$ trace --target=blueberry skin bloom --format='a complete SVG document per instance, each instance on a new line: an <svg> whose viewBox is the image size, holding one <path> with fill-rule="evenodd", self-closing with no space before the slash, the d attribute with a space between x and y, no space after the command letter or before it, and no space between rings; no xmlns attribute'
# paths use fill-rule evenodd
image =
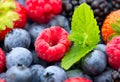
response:
<svg viewBox="0 0 120 82"><path fill-rule="evenodd" d="M13 66L20 64L22 64L28 67L29 66L31 65L33 58L32 59L32 54L28 49L21 47L17 47L15 48L7 54L6 59L6 66L8 69Z"/></svg>
<svg viewBox="0 0 120 82"><path fill-rule="evenodd" d="M57 66L51 65L53 66L49 66L46 68L41 76L41 82L64 82L65 79L67 79L67 76L65 71L61 68Z"/></svg>
<svg viewBox="0 0 120 82"><path fill-rule="evenodd" d="M82 66L83 71L89 75L93 75L91 76L97 75L103 72L105 69L107 65L107 58L105 53L99 50L93 50L92 52L88 53L86 57L84 58L83 59L81 63L81 68Z"/></svg>
<svg viewBox="0 0 120 82"><path fill-rule="evenodd" d="M20 47L29 48L31 42L31 38L29 33L25 30L23 29L18 28L11 30L6 36L4 42L4 44L6 51L10 51L13 49L11 48Z"/></svg>
<svg viewBox="0 0 120 82"><path fill-rule="evenodd" d="M20 64L15 66L14 66L7 70L6 75L6 82L31 82L32 77L32 73L31 73L30 69L25 66L21 64L20 66Z"/></svg>

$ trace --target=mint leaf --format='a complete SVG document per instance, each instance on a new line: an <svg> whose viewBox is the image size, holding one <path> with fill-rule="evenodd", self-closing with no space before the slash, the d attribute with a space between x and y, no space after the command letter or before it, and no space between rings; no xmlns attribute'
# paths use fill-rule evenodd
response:
<svg viewBox="0 0 120 82"><path fill-rule="evenodd" d="M72 19L72 25L71 30L72 28L72 33L70 34L69 39L75 42L76 43L86 45L93 45L97 43L98 43L99 39L99 30L95 17L94 19L94 14L92 10L90 8L86 3L84 3L82 4L75 9ZM76 36L77 33L77 38Z"/></svg>
<svg viewBox="0 0 120 82"><path fill-rule="evenodd" d="M85 54L86 54L92 50L95 46L82 47L81 45L73 45L71 48L66 54L62 60L62 67L67 70L68 69L74 64L80 60L81 58L85 56ZM66 62L66 60L67 60L67 61Z"/></svg>
<svg viewBox="0 0 120 82"><path fill-rule="evenodd" d="M95 18L94 19L94 14L92 10L90 8L86 3L82 3L81 5L76 8L72 17L71 33L68 37L73 43L74 41L74 44L68 52L67 52L62 60L62 67L65 69L69 69L72 65L78 61L83 57L87 55L86 54L95 48L97 43L98 43L100 39L99 32L100 32Z"/></svg>

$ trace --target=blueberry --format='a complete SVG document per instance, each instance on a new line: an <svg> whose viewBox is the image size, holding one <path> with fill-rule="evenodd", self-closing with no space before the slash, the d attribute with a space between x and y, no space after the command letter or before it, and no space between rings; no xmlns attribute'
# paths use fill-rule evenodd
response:
<svg viewBox="0 0 120 82"><path fill-rule="evenodd" d="M26 66L30 66L30 65L32 62L32 54L28 49L20 47L17 47L15 48L7 54L6 59L6 67L9 68L15 65L20 64L24 64Z"/></svg>
<svg viewBox="0 0 120 82"><path fill-rule="evenodd" d="M61 62L59 61L60 62L55 62L54 65L60 67L61 67Z"/></svg>
<svg viewBox="0 0 120 82"><path fill-rule="evenodd" d="M30 69L32 73L32 82L41 82L41 79L40 78L44 70L44 67L40 65L37 64L32 66L31 65Z"/></svg>
<svg viewBox="0 0 120 82"><path fill-rule="evenodd" d="M25 0L15 0L20 3L24 6L25 6Z"/></svg>
<svg viewBox="0 0 120 82"><path fill-rule="evenodd" d="M48 66L44 71L41 77L41 82L65 82L63 81L67 78L66 73L63 69L57 66L55 66L51 65L53 66Z"/></svg>
<svg viewBox="0 0 120 82"><path fill-rule="evenodd" d="M102 33L100 33L100 39L99 44L105 44L105 43L102 37Z"/></svg>
<svg viewBox="0 0 120 82"><path fill-rule="evenodd" d="M30 70L30 69L23 65L17 64L19 65L14 66L7 70L6 74L6 78L7 82L33 82L31 81L32 75L32 74Z"/></svg>
<svg viewBox="0 0 120 82"><path fill-rule="evenodd" d="M39 64L43 66L43 67L47 67L47 62L38 57L35 51L35 50L30 51L32 52L33 59L32 64L32 65L37 64Z"/></svg>
<svg viewBox="0 0 120 82"><path fill-rule="evenodd" d="M80 70L78 69L72 69L74 70L69 70L65 73L67 73L67 78L76 77L83 77L88 79L92 81L92 78L88 75L84 73Z"/></svg>
<svg viewBox="0 0 120 82"><path fill-rule="evenodd" d="M112 75L111 77L113 70L111 69L107 69L109 70L106 70L102 73L97 76L94 77L94 82L113 82L112 79Z"/></svg>
<svg viewBox="0 0 120 82"><path fill-rule="evenodd" d="M36 23L34 23L30 26L29 31L29 32L31 36L32 43L34 44L34 42L36 39L39 33L43 31L47 26L38 24Z"/></svg>
<svg viewBox="0 0 120 82"><path fill-rule="evenodd" d="M5 79L6 79L6 73L4 72L2 73L0 73L0 78Z"/></svg>
<svg viewBox="0 0 120 82"><path fill-rule="evenodd" d="M49 23L50 26L60 26L64 28L68 33L70 32L70 28L69 23L66 17L62 15L58 15L54 17Z"/></svg>
<svg viewBox="0 0 120 82"><path fill-rule="evenodd" d="M5 38L4 43L5 49L8 51L12 50L12 48L19 47L29 48L31 42L31 38L29 33L25 30L24 29L16 28L18 29L14 29L9 32Z"/></svg>
<svg viewBox="0 0 120 82"><path fill-rule="evenodd" d="M82 59L84 60L81 61L81 66L84 72L90 75L97 75L101 73L105 70L107 63L107 61L106 54L99 50L95 50L91 51L90 53L88 53L86 57Z"/></svg>
<svg viewBox="0 0 120 82"><path fill-rule="evenodd" d="M32 23L27 22L24 28L27 32L30 28L31 24Z"/></svg>
<svg viewBox="0 0 120 82"><path fill-rule="evenodd" d="M104 44L98 44L96 49L97 49L104 52L105 54L106 50L106 45Z"/></svg>
<svg viewBox="0 0 120 82"><path fill-rule="evenodd" d="M0 41L0 49L1 47L3 51L6 52L4 45L4 41Z"/></svg>

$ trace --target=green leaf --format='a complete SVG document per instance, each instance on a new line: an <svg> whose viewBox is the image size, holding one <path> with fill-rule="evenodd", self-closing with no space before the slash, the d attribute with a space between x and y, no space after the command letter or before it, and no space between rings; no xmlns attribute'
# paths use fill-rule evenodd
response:
<svg viewBox="0 0 120 82"><path fill-rule="evenodd" d="M75 42L75 43L79 43L78 44L82 42L83 45L92 45L98 43L99 39L99 30L95 17L94 19L94 14L92 10L90 8L86 3L84 3L82 4L75 9L72 19L72 25L71 30L72 28L72 33L70 35L69 39ZM76 35L77 33L77 37Z"/></svg>
<svg viewBox="0 0 120 82"><path fill-rule="evenodd" d="M80 60L81 58L85 56L85 54L86 54L92 50L94 47L95 49L95 46L83 47L80 45L73 45L69 51L67 52L65 56L62 60L62 67L67 70L68 69L74 64ZM67 60L67 61L66 62L66 60Z"/></svg>
<svg viewBox="0 0 120 82"><path fill-rule="evenodd" d="M96 43L97 45L100 39L99 32L100 34L99 28L97 24L95 17L94 19L94 14L90 7L86 3L82 3L81 5L76 8L72 17L71 34L68 36L69 40L70 40L75 43L74 44L71 48L65 55L62 60L62 68L66 69L66 70L68 69L74 64L80 60L81 60L82 57L86 56L87 52L88 53L96 47Z"/></svg>

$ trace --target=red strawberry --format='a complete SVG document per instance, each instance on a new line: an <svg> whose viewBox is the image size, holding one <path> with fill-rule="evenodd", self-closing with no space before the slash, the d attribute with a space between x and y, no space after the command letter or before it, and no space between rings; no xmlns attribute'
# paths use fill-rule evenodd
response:
<svg viewBox="0 0 120 82"><path fill-rule="evenodd" d="M45 23L49 21L51 19L56 15L60 13L62 10L62 0L26 0L26 8L28 17L32 20L39 23Z"/></svg>
<svg viewBox="0 0 120 82"><path fill-rule="evenodd" d="M117 37L113 37L110 41L109 43L108 41L106 48L106 52L108 56L108 61L111 67L115 69L116 69L120 68L120 36L115 36Z"/></svg>
<svg viewBox="0 0 120 82"><path fill-rule="evenodd" d="M14 22L14 28L24 28L25 25L27 20L26 13L26 9L22 6L24 5L19 4L21 3L15 2L16 6L15 13L16 11L19 15L19 20L15 21ZM3 40L6 35L11 29L9 28L4 29L6 30L0 30L0 37L1 35L0 40L0 41Z"/></svg>
<svg viewBox="0 0 120 82"><path fill-rule="evenodd" d="M63 82L92 82L86 78L76 77L72 77L70 78L69 78Z"/></svg>
<svg viewBox="0 0 120 82"><path fill-rule="evenodd" d="M0 73L4 71L6 63L6 58L4 53L2 49L0 47Z"/></svg>
<svg viewBox="0 0 120 82"><path fill-rule="evenodd" d="M104 21L103 26L102 24L101 34L102 32L102 37L105 43L110 42L108 40L112 34L116 33L115 32L111 25L112 23L116 23L117 20L120 19L120 10L115 10L117 11L112 11L106 18ZM119 28L118 27L118 29L119 29Z"/></svg>
<svg viewBox="0 0 120 82"><path fill-rule="evenodd" d="M70 46L70 42L67 37L68 37L68 35L67 31L65 31L62 27L56 26L52 26L54 27L44 29L38 36L35 42L35 49L39 57L43 59L44 60L49 61L47 62L59 61L65 54L69 48Z"/></svg>
<svg viewBox="0 0 120 82"><path fill-rule="evenodd" d="M0 78L0 82L7 82L5 80Z"/></svg>

